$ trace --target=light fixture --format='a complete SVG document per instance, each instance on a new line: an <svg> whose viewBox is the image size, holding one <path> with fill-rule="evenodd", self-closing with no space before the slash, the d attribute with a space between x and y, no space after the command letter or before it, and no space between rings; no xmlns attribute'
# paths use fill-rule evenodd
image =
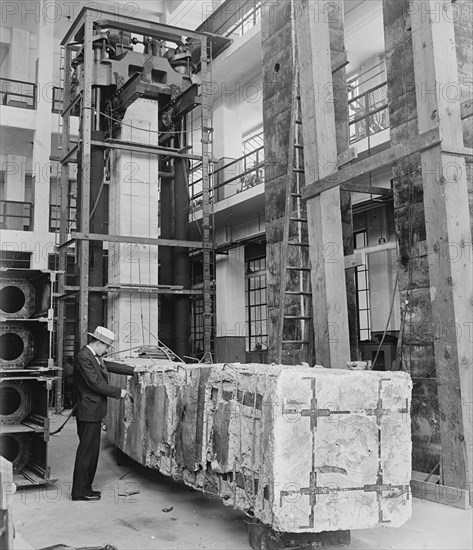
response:
<svg viewBox="0 0 473 550"><path fill-rule="evenodd" d="M383 236L383 217L384 211L383 213L383 208L380 208L380 231L381 235L377 242L380 244L384 244L386 243L386 239Z"/></svg>

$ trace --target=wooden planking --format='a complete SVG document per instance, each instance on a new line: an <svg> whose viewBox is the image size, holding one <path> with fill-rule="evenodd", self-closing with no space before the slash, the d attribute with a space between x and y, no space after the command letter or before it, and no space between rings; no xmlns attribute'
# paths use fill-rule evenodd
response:
<svg viewBox="0 0 473 550"><path fill-rule="evenodd" d="M353 164L342 170L321 178L314 183L307 185L302 192L304 199L308 199L319 194L324 191L345 183L355 178L368 174L374 170L389 165L410 155L419 151L425 150L440 144L438 129L435 128L422 134L407 144L398 144L387 149L368 158Z"/></svg>
<svg viewBox="0 0 473 550"><path fill-rule="evenodd" d="M3 516L2 529L0 532L0 542L3 542L1 547L6 549L13 548L13 539L14 529L10 505L10 498L16 491L16 486L13 481L13 468L12 463L2 456L0 456L0 510ZM2 433L4 433L5 425L2 428Z"/></svg>
<svg viewBox="0 0 473 550"><path fill-rule="evenodd" d="M412 479L410 484L412 493L413 496L424 501L430 501L462 509L469 509L472 507L473 497L472 492L461 488L447 486L426 481Z"/></svg>
<svg viewBox="0 0 473 550"><path fill-rule="evenodd" d="M141 237L114 235L107 235L92 233L87 234L78 232L72 232L72 239L67 243L69 244L76 240L82 240L99 241L123 243L146 244L160 246L169 246L173 247L175 246L191 248L202 248L203 246L202 241L175 240L171 239L166 239L147 237Z"/></svg>
<svg viewBox="0 0 473 550"><path fill-rule="evenodd" d="M301 192L304 198L309 198L307 205L308 233L309 237L314 320L314 330L316 361L327 367L342 367L350 358L347 299L345 290L345 276L341 214L340 192L338 188L330 188L319 195L308 197L305 191ZM305 176L310 181L318 180L327 176L338 168L334 103L330 101L323 101L322 92L332 85L332 70L328 21L317 17L306 0L299 0L296 4L296 29L303 125ZM332 257L327 258L328 251Z"/></svg>
<svg viewBox="0 0 473 550"><path fill-rule="evenodd" d="M446 94L425 93L425 90L437 90L450 83L458 82L456 47L452 15L433 20L420 14L432 13L436 6L434 0L425 0L417 3L411 15L419 132L440 131L442 144L421 152L421 162L423 174L427 245L434 253L428 255L432 310L434 321L441 324L442 330L437 330L434 345L439 400L442 477L442 485L465 489L471 481L471 472L473 436L471 430L470 409L473 398L471 341L466 332L472 321L473 268L469 248L472 241L469 210L465 159L442 152L442 147L458 149L463 147L460 102L450 102ZM442 251L451 244L460 248L461 253L452 259ZM444 10L452 10L452 5L444 4ZM458 329L464 333L459 337Z"/></svg>
<svg viewBox="0 0 473 550"><path fill-rule="evenodd" d="M81 162L78 167L80 171L80 187L78 184L78 195L80 195L80 230L85 233L89 233L90 217L90 184L91 172L89 168L91 164L91 138L93 122L92 117L92 100L93 96L92 89L94 60L92 56L93 26L92 21L84 21L84 53L83 76L84 84L82 104L81 123L80 122L82 141L81 148L78 152ZM89 309L89 300L88 291L90 270L89 241L81 241L78 246L78 256L80 287L78 303L78 309L79 321L77 325L76 341L80 349L87 344L87 331L92 327L88 327Z"/></svg>
<svg viewBox="0 0 473 550"><path fill-rule="evenodd" d="M383 196L392 197L394 192L390 189L373 186L371 186L368 184L359 184L348 182L340 185L340 189L351 192L355 192L374 195L379 195Z"/></svg>

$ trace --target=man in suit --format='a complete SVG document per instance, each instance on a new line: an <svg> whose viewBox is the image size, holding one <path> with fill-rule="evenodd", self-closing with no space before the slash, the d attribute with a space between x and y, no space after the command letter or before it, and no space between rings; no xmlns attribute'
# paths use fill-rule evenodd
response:
<svg viewBox="0 0 473 550"><path fill-rule="evenodd" d="M81 350L75 358L73 378L73 392L76 405L76 417L79 442L75 460L71 497L73 501L95 501L101 498L100 492L92 490L92 484L96 472L99 455L101 432L101 422L106 415L107 409L107 397L118 399L127 397L131 398L130 394L124 389L109 384L107 370L101 358L112 345L115 338L114 332L98 325L93 334L89 333L93 340ZM133 368L128 372L121 372L127 374L133 374Z"/></svg>

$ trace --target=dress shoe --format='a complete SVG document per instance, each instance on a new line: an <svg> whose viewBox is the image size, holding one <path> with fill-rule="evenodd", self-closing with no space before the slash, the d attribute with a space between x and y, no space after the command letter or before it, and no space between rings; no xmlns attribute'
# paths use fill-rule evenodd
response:
<svg viewBox="0 0 473 550"><path fill-rule="evenodd" d="M101 496L96 494L88 494L86 495L74 497L71 497L72 501L95 501L100 500Z"/></svg>
<svg viewBox="0 0 473 550"><path fill-rule="evenodd" d="M100 491L92 490L87 494L96 495L98 496L101 497L101 493Z"/></svg>

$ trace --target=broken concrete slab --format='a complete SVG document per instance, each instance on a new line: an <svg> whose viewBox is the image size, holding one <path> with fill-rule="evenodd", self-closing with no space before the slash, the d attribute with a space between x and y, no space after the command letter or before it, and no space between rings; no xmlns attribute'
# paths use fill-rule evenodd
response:
<svg viewBox="0 0 473 550"><path fill-rule="evenodd" d="M134 398L133 404L111 400L108 421L109 436L118 448L145 466L156 468L198 490L219 496L225 504L243 511L279 532L312 533L401 525L411 516L410 478L411 474L410 397L411 385L409 374L402 372L353 371L295 366L244 364L209 364L193 366L163 361L154 363L148 359L146 372L137 373L129 380L114 374L115 383L127 384ZM128 364L137 364L141 359L127 359Z"/></svg>

